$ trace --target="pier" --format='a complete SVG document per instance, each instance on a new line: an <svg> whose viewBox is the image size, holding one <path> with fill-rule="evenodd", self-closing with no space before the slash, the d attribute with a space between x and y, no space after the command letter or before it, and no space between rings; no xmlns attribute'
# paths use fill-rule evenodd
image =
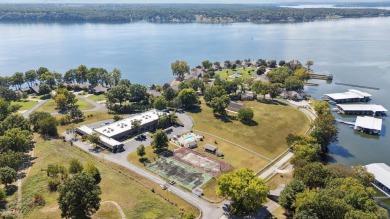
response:
<svg viewBox="0 0 390 219"><path fill-rule="evenodd" d="M372 87L368 86L358 85L343 83L336 82L335 84L338 85L348 86L353 87L362 88L376 90L380 90L380 88Z"/></svg>
<svg viewBox="0 0 390 219"><path fill-rule="evenodd" d="M355 126L355 123L353 122L343 120L339 119L336 119L337 122L349 125L354 126Z"/></svg>
<svg viewBox="0 0 390 219"><path fill-rule="evenodd" d="M317 86L320 84L316 83L305 82L304 85L307 86Z"/></svg>
<svg viewBox="0 0 390 219"><path fill-rule="evenodd" d="M326 80L329 81L333 80L333 75L331 74L326 75L322 74L318 74L310 73L309 76L310 74L310 79Z"/></svg>

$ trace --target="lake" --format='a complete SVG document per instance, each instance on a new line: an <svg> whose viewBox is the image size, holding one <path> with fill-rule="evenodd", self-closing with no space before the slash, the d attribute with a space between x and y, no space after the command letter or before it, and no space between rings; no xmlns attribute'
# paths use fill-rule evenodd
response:
<svg viewBox="0 0 390 219"><path fill-rule="evenodd" d="M304 23L276 24L253 24L249 23L229 24L154 24L148 23L112 24L41 24L31 23L27 24L5 23L0 24L1 35L0 40L0 75L10 75L17 71L25 71L43 66L62 73L81 64L109 69L118 68L122 70L123 77L137 83L146 84L170 82L172 78L170 63L177 59L187 60L193 68L203 60L220 61L231 59L261 58L265 59L286 60L298 59L304 63L308 60L313 60L315 64L311 67L318 73L333 73L335 82L364 85L381 88L378 90L363 90L372 94L372 103L381 104L390 110L390 58L390 18L364 18L323 21ZM345 125L339 125L339 141L330 146L330 161L343 163L348 165L365 164L376 162L384 162L390 165L390 135L387 130L390 125L389 118L384 118L385 127L381 136L374 137L360 134ZM319 98L325 93L346 91L349 87L326 83L319 80L320 86L305 88L312 96Z"/></svg>

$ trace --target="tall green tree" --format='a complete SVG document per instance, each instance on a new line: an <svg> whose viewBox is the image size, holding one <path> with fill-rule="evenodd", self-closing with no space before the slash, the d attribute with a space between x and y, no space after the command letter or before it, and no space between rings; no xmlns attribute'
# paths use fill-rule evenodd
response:
<svg viewBox="0 0 390 219"><path fill-rule="evenodd" d="M71 174L75 174L79 173L83 171L83 166L79 160L77 159L71 159L69 166L69 171Z"/></svg>
<svg viewBox="0 0 390 219"><path fill-rule="evenodd" d="M285 87L287 91L291 91L302 90L304 87L303 81L298 78L294 76L291 76L285 79Z"/></svg>
<svg viewBox="0 0 390 219"><path fill-rule="evenodd" d="M166 108L168 104L164 97L162 96L160 97L158 97L154 99L153 103L153 107L159 110L161 110L166 109Z"/></svg>
<svg viewBox="0 0 390 219"><path fill-rule="evenodd" d="M306 63L306 65L308 68L309 71L310 69L310 67L315 64L314 63L312 60L308 60Z"/></svg>
<svg viewBox="0 0 390 219"><path fill-rule="evenodd" d="M167 101L172 101L177 95L177 93L173 88L169 87L165 89L164 88L163 95Z"/></svg>
<svg viewBox="0 0 390 219"><path fill-rule="evenodd" d="M5 166L7 167L1 167L0 170L0 179L2 183L3 184L7 187L10 184L16 181L17 177L17 172L13 169L9 167Z"/></svg>
<svg viewBox="0 0 390 219"><path fill-rule="evenodd" d="M30 87L34 86L35 83L37 79L37 74L35 70L29 70L25 72L25 81L28 85Z"/></svg>
<svg viewBox="0 0 390 219"><path fill-rule="evenodd" d="M227 116L227 114L226 109L230 102L230 98L226 95L224 95L220 97L215 97L211 100L210 105L210 106L212 109L214 114L218 114L223 117Z"/></svg>
<svg viewBox="0 0 390 219"><path fill-rule="evenodd" d="M153 136L153 140L151 144L153 149L154 149L154 152L158 154L159 153L168 149L168 138L166 134L163 130L159 129L161 130L157 130Z"/></svg>
<svg viewBox="0 0 390 219"><path fill-rule="evenodd" d="M202 60L202 66L206 69L207 69L211 68L213 64L211 64L213 63L208 60L204 60L203 62Z"/></svg>
<svg viewBox="0 0 390 219"><path fill-rule="evenodd" d="M89 174L85 173L78 173L74 177L66 179L59 187L59 193L58 202L62 217L67 218L87 219L100 208L100 200L101 190L99 186L95 183L95 179Z"/></svg>
<svg viewBox="0 0 390 219"><path fill-rule="evenodd" d="M87 136L87 138L90 142L91 143L93 144L96 149L98 142L99 144L100 138L100 137L98 133L95 132Z"/></svg>
<svg viewBox="0 0 390 219"><path fill-rule="evenodd" d="M58 135L57 128L57 121L54 117L50 115L51 116L49 116L38 121L38 133L42 134L40 135L56 136Z"/></svg>
<svg viewBox="0 0 390 219"><path fill-rule="evenodd" d="M128 88L124 85L119 85L115 87L114 87L106 94L107 98L108 101L112 103L117 103L117 102L121 105L129 96L129 92Z"/></svg>
<svg viewBox="0 0 390 219"><path fill-rule="evenodd" d="M18 114L10 114L12 115L8 115L0 125L0 135L1 135L6 131L14 128L18 128L21 130L31 131L30 130L30 125L27 119L25 119L22 115Z"/></svg>
<svg viewBox="0 0 390 219"><path fill-rule="evenodd" d="M222 197L226 197L230 198L231 202L231 212L236 215L247 215L251 213L256 212L262 205L266 200L267 195L269 191L269 187L263 179L259 178L254 174L252 170L248 169L240 169L233 172L224 174L217 179L217 194Z"/></svg>
<svg viewBox="0 0 390 219"><path fill-rule="evenodd" d="M313 162L295 170L294 173L294 178L295 178L301 181L309 188L313 189L319 187L321 187L320 188L325 186L327 181L330 176L330 173L328 169L322 164L318 162Z"/></svg>
<svg viewBox="0 0 390 219"><path fill-rule="evenodd" d="M176 75L181 81L184 77L184 74L188 72L189 72L190 68L186 61L182 60L182 61L177 60L171 64L171 68L173 75Z"/></svg>
<svg viewBox="0 0 390 219"><path fill-rule="evenodd" d="M238 117L241 121L245 123L246 122L248 122L252 120L254 116L254 113L252 109L250 108L243 108L238 111Z"/></svg>
<svg viewBox="0 0 390 219"><path fill-rule="evenodd" d="M101 175L99 169L96 167L95 166L92 161L88 161L85 165L83 171L84 172L90 175L95 179L95 183L100 183L101 179Z"/></svg>
<svg viewBox="0 0 390 219"><path fill-rule="evenodd" d="M279 199L279 203L282 207L290 212L294 212L295 211L295 207L293 205L295 201L296 197L297 194L303 192L305 189L305 185L300 181L296 179L292 179L294 180L290 181L281 193Z"/></svg>
<svg viewBox="0 0 390 219"><path fill-rule="evenodd" d="M15 72L12 77L13 84L15 85L17 89L20 89L22 84L26 83L25 82L24 75L22 72Z"/></svg>
<svg viewBox="0 0 390 219"><path fill-rule="evenodd" d="M199 101L197 93L191 88L187 88L180 91L178 95L178 98L181 102L184 108L190 108L197 104L198 104Z"/></svg>
<svg viewBox="0 0 390 219"><path fill-rule="evenodd" d="M111 74L112 76L112 84L113 86L117 86L119 83L121 79L121 74L122 76L121 70L120 70L116 68L114 68Z"/></svg>
<svg viewBox="0 0 390 219"><path fill-rule="evenodd" d="M204 95L204 99L206 102L210 102L213 98L218 97L222 97L220 96L226 95L226 92L223 87L222 87L218 85L213 85L215 86L207 87L205 90Z"/></svg>

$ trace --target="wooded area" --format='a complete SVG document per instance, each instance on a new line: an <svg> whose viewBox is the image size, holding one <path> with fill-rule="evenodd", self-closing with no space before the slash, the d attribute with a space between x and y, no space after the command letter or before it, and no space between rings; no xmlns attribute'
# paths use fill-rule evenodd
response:
<svg viewBox="0 0 390 219"><path fill-rule="evenodd" d="M285 8L267 5L228 5L198 4L106 4L17 4L2 4L0 7L0 21L15 22L108 22L123 23L140 21L144 21L160 23L187 23L191 22L212 23L248 22L261 23L300 22L338 18L354 18L367 17L390 16L390 10L375 9L367 8L363 9L327 8L307 8L303 9L291 8Z"/></svg>

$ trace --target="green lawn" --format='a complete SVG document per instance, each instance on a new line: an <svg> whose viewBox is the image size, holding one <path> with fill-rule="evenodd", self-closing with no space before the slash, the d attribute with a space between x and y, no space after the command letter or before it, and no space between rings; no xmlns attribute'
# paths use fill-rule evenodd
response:
<svg viewBox="0 0 390 219"><path fill-rule="evenodd" d="M19 101L15 102L11 102L11 105L19 105L23 106L19 109L20 111L24 110L28 110L37 104L39 103L36 101L26 100L22 99Z"/></svg>
<svg viewBox="0 0 390 219"><path fill-rule="evenodd" d="M91 100L96 102L101 101L107 100L106 99L106 98L105 94L101 94L97 95L93 94L87 97L87 98Z"/></svg>
<svg viewBox="0 0 390 219"><path fill-rule="evenodd" d="M100 121L104 120L111 119L115 116L113 115L108 113L108 111L104 110L103 111L99 111L89 112L84 113L85 118L86 116L85 120L76 124L74 124L74 123L62 126L61 125L57 127L59 135L68 129L77 127L83 125ZM63 116L64 115L55 115L56 118L59 118Z"/></svg>
<svg viewBox="0 0 390 219"><path fill-rule="evenodd" d="M57 202L58 193L54 192L50 193L47 188L47 176L44 170L49 163L57 163L68 167L70 158L77 158L83 163L89 161L93 161L95 165L101 172L102 180L100 184L102 191L101 202L110 200L115 201L121 206L128 218L180 218L180 207L186 212L192 211L193 213L199 212L184 201L173 195L161 190L160 186L152 183L148 180L122 167L95 157L90 154L59 140L44 141L36 134L35 139L36 143L34 152L36 157L33 161L34 163L28 176L23 182L22 189L22 208L23 218L60 218L60 213ZM102 208L93 218L118 218L118 213L115 207L109 203L105 203ZM44 207L31 207L32 197L36 192L44 196L46 203ZM168 198L170 202L164 200Z"/></svg>
<svg viewBox="0 0 390 219"><path fill-rule="evenodd" d="M55 103L54 99L51 99L37 109L37 111L49 112L50 113L58 112L56 103ZM93 105L79 98L77 98L78 100L76 103L76 105L78 105L80 110L86 110L93 109L94 107Z"/></svg>
<svg viewBox="0 0 390 219"><path fill-rule="evenodd" d="M189 114L194 118L194 129L204 131L226 139L250 149L271 159L273 159L287 149L286 140L285 140L288 134L302 134L308 129L310 122L306 115L297 109L292 107L271 102L267 104L254 101L245 101L244 103L246 107L252 108L254 111L254 123L250 125L243 125L240 121L232 119L224 120L215 118L212 112L212 109L204 104L201 104L201 108L198 110L192 110Z"/></svg>
<svg viewBox="0 0 390 219"><path fill-rule="evenodd" d="M243 79L251 77L255 77L257 76L256 74L257 68L255 67L248 67L247 69L246 67L244 71L244 68L238 68L234 70L228 69L230 70L227 70L217 71L216 74L219 74L221 79L227 79L232 80L234 79L228 77L230 76L237 72L241 73L243 75L239 78L243 78Z"/></svg>

